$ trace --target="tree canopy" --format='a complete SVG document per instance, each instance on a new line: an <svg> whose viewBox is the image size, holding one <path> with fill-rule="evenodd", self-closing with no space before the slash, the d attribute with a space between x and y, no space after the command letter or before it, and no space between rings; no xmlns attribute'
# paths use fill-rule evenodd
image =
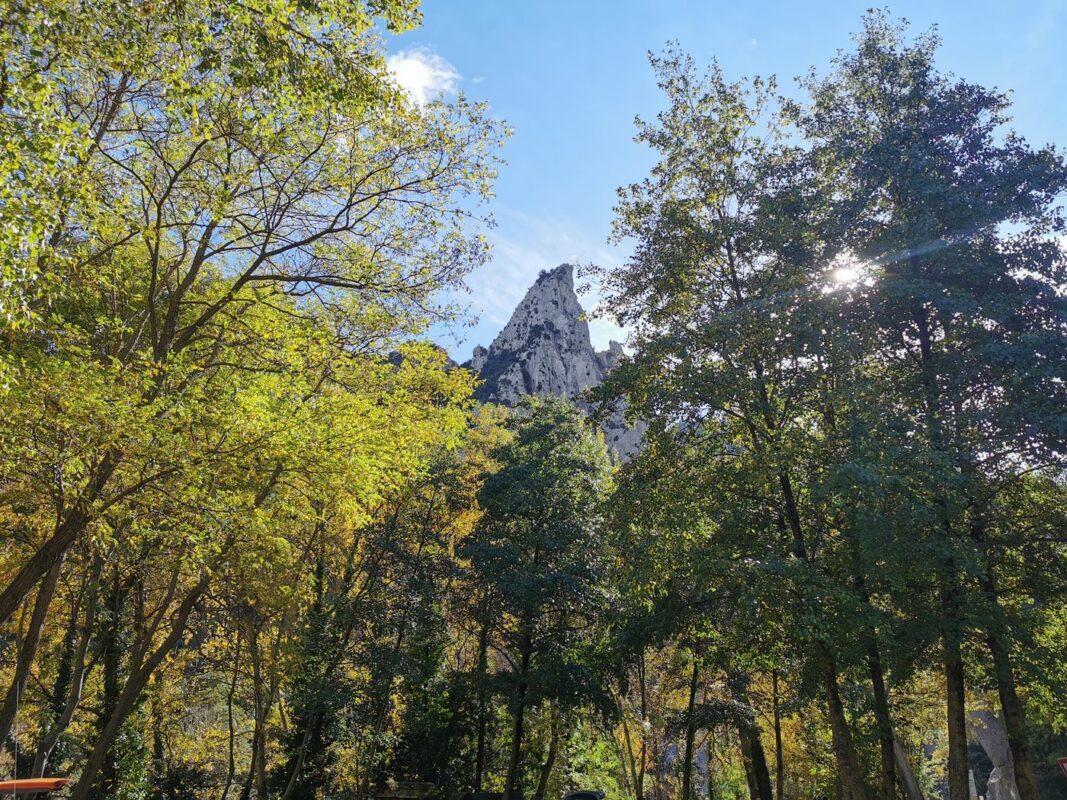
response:
<svg viewBox="0 0 1067 800"><path fill-rule="evenodd" d="M11 2L0 19L0 776L70 776L69 797L243 800L425 796L545 800L579 788L637 800L970 798L971 785L989 799L1067 797L1054 757L1067 755L1067 312L1063 153L1010 131L1010 96L942 71L935 31L915 36L885 11L868 12L852 47L783 96L775 79L734 79L672 46L650 58L665 106L636 130L655 158L646 178L619 190L614 239L633 250L622 265L597 269L608 311L631 335L604 385L576 398L533 398L511 409L475 402L476 375L450 361L430 332L463 316L451 300L473 270L489 265L490 200L508 127L485 105L463 97L415 103L386 67L387 41L422 21L416 0ZM644 445L628 462L612 460L596 418L621 412L642 423Z"/></svg>

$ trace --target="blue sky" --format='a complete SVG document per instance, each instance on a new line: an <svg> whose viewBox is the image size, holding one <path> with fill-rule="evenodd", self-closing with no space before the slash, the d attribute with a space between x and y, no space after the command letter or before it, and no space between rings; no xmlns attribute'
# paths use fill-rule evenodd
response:
<svg viewBox="0 0 1067 800"><path fill-rule="evenodd" d="M470 311L479 321L472 327L434 334L458 361L466 360L476 344L488 345L540 270L573 260L610 266L624 261L627 249L608 246L616 187L642 178L651 164L651 153L632 141L635 115L651 117L662 103L645 55L675 39L701 63L717 57L728 77L776 74L783 91L793 93L793 78L814 66L824 73L837 49L847 48L869 2L726 2L703 0L423 0L424 26L387 42L396 72L417 96L462 90L474 99L485 99L514 128L491 207L498 226L489 234L494 247L493 263L471 276ZM893 15L907 18L917 33L936 23L944 42L939 59L941 68L971 80L1014 92L1013 126L1033 144L1067 143L1067 0L981 0L969 2L897 2L886 5ZM598 348L622 334L606 320L592 320L591 332ZM581 298L587 307L595 305L595 295Z"/></svg>

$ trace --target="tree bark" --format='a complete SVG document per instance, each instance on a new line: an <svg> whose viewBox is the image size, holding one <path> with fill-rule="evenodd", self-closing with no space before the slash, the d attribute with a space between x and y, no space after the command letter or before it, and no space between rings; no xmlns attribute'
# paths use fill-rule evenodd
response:
<svg viewBox="0 0 1067 800"><path fill-rule="evenodd" d="M739 732L739 743L749 796L749 800L762 800L755 778L752 758L751 739L743 733Z"/></svg>
<svg viewBox="0 0 1067 800"><path fill-rule="evenodd" d="M1024 707L1018 695L1008 642L1002 635L1002 631L995 622L987 630L986 642L993 660L999 695L1017 788L1021 800L1039 800L1037 782L1028 734ZM991 559L987 549L985 570L979 579L988 601L994 609L999 607L999 600ZM984 526L977 522L972 527L972 537L979 543L985 542Z"/></svg>
<svg viewBox="0 0 1067 800"><path fill-rule="evenodd" d="M521 761L521 748L523 735L525 707L528 690L526 679L530 662L530 644L527 636L523 649L520 665L518 692L513 728L510 754L505 783L503 800L516 800L521 795L515 790Z"/></svg>
<svg viewBox="0 0 1067 800"><path fill-rule="evenodd" d="M915 776L908 761L906 752L898 740L894 739L894 753L896 766L899 773L906 800L925 800Z"/></svg>
<svg viewBox="0 0 1067 800"><path fill-rule="evenodd" d="M20 699L24 696L27 681L44 628L48 610L52 600L62 565L62 558L50 569L40 587L31 615L29 626L18 645L15 674L0 712L0 742L6 742L10 734L18 709Z"/></svg>
<svg viewBox="0 0 1067 800"><path fill-rule="evenodd" d="M109 453L101 461L94 472L84 494L57 526L53 534L18 572L0 594L0 624L6 623L33 589L65 555L92 519L89 510L100 495L115 469L117 462Z"/></svg>
<svg viewBox="0 0 1067 800"><path fill-rule="evenodd" d="M681 800L692 800L692 773L695 735L696 731L694 716L694 710L699 682L699 662L694 657L689 690L687 712L686 729L681 791Z"/></svg>
<svg viewBox="0 0 1067 800"><path fill-rule="evenodd" d="M181 641L189 618L209 585L209 577L206 573L185 598L174 615L170 631L164 640L127 680L103 729L86 761L81 774L70 795L71 800L85 800L127 718L134 708L136 702L152 674Z"/></svg>
<svg viewBox="0 0 1067 800"><path fill-rule="evenodd" d="M783 800L784 784L784 762L782 736L778 672L775 668L772 672L772 690L776 769L775 794L776 800Z"/></svg>
<svg viewBox="0 0 1067 800"><path fill-rule="evenodd" d="M762 745L758 726L754 718L739 720L737 727L740 748L752 800L773 800L773 795L765 752ZM736 670L727 681L732 699L743 706L748 706L748 688L751 677L746 673Z"/></svg>
<svg viewBox="0 0 1067 800"><path fill-rule="evenodd" d="M102 651L103 679L100 720L106 723L115 714L121 690L123 659L126 644L123 640L124 620L126 613L126 602L129 591L121 582L116 568L107 604L110 614L105 620L100 640ZM109 798L117 795L119 774L116 754L109 748L104 751L99 768L99 781L91 789L95 789L94 796L102 798Z"/></svg>
<svg viewBox="0 0 1067 800"><path fill-rule="evenodd" d="M760 740L758 729L753 722L740 725L738 731L741 752L746 771L746 775L752 800L773 800L773 793L765 753Z"/></svg>
<svg viewBox="0 0 1067 800"><path fill-rule="evenodd" d="M939 566L941 573L941 591L942 637L948 723L948 772L949 800L969 800L969 768L967 754L966 725L965 676L961 652L962 633L959 609L959 595L958 568L954 558L950 554ZM916 301L913 312L920 352L920 376L922 381L927 417L926 425L932 447L937 452L946 452L941 420L941 395L934 364L933 339L930 322L930 312L921 301ZM955 537L943 496L934 501L939 508L945 547L953 547ZM913 254L909 260L912 270L918 275L919 257Z"/></svg>
<svg viewBox="0 0 1067 800"><path fill-rule="evenodd" d="M66 648L52 692L52 721L44 730L37 747L31 777L43 777L60 737L69 725L80 702L85 679L91 668L87 663L87 655L95 624L97 609L97 593L99 576L102 569L102 560L94 560L85 607L85 617L81 632L75 644L75 635L80 609L76 608L68 631Z"/></svg>
<svg viewBox="0 0 1067 800"><path fill-rule="evenodd" d="M544 800L553 767L557 757L558 748L560 733L560 721L554 713L551 725L551 730L549 747L545 762L542 764L537 788L535 796L535 800Z"/></svg>
<svg viewBox="0 0 1067 800"><path fill-rule="evenodd" d="M946 685L946 699L948 746L948 778L949 800L969 800L969 767L967 749L965 681L964 665L962 658L960 633L958 629L958 602L951 588L946 587L942 591L943 628L942 632L944 669Z"/></svg>
<svg viewBox="0 0 1067 800"><path fill-rule="evenodd" d="M249 800L255 787L259 798L266 798L265 746L266 732L266 718L271 698L266 699L259 642L260 622L253 618L248 625L249 654L252 667L252 693L254 717L249 766L246 780L239 796L240 800Z"/></svg>
<svg viewBox="0 0 1067 800"><path fill-rule="evenodd" d="M831 729L833 748L846 800L866 800L866 790L840 696L836 667L833 657L826 645L821 642L816 642L817 655L827 697L827 703Z"/></svg>
<svg viewBox="0 0 1067 800"><path fill-rule="evenodd" d="M236 625L234 651L234 662L231 680L227 694L227 728L228 732L227 773L224 785L221 791L219 800L228 800L228 796L236 774L236 755L235 751L236 737L234 714L234 704L239 674L241 647L241 627Z"/></svg>
<svg viewBox="0 0 1067 800"><path fill-rule="evenodd" d="M1014 673L1009 654L999 638L995 634L990 636L987 641L994 662L999 694L1016 781L1021 800L1039 800L1036 776L1028 736L1024 708L1017 692Z"/></svg>
<svg viewBox="0 0 1067 800"><path fill-rule="evenodd" d="M488 718L487 711L486 681L487 673L489 630L489 613L487 612L479 631L477 673L478 687L478 723L475 765L474 792L481 792L485 762L485 755Z"/></svg>
<svg viewBox="0 0 1067 800"><path fill-rule="evenodd" d="M871 630L867 658L874 699L874 709L881 755L881 800L894 800L896 783L894 744L894 735L887 690L878 645Z"/></svg>
<svg viewBox="0 0 1067 800"><path fill-rule="evenodd" d="M638 774L637 759L634 752L633 741L625 715L625 710L620 696L618 705L626 750L626 762L623 766L625 774L627 766L629 770L627 783L633 793L634 800L642 800L641 788Z"/></svg>

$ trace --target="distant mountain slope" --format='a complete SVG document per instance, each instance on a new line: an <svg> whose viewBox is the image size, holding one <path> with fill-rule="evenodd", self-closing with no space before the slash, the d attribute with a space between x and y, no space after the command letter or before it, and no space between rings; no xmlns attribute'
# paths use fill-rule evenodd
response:
<svg viewBox="0 0 1067 800"><path fill-rule="evenodd" d="M516 308L507 324L488 348L476 347L472 359L463 366L477 373L484 382L475 393L480 401L514 405L527 395L564 397L579 400L582 392L601 383L623 352L620 343L612 341L607 351L595 352L590 339L589 329L574 289L572 265L564 264L554 269L542 273ZM614 415L603 423L607 445L624 460L640 446L644 426L631 427L625 424L620 413Z"/></svg>

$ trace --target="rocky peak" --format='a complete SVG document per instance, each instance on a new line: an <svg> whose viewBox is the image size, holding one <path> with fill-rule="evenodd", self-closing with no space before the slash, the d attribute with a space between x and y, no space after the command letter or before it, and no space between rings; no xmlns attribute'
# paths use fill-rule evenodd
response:
<svg viewBox="0 0 1067 800"><path fill-rule="evenodd" d="M588 326L574 288L573 265L563 264L552 270L542 272L516 308L508 322L488 348L476 347L472 359L463 366L479 374L483 382L476 391L476 397L482 401L513 405L527 395L556 396L578 399L586 389L598 385L623 354L622 345L611 341L608 351L598 352L593 349ZM634 451L640 442L641 432L625 425L619 414L604 423L606 440L612 450L623 457Z"/></svg>

